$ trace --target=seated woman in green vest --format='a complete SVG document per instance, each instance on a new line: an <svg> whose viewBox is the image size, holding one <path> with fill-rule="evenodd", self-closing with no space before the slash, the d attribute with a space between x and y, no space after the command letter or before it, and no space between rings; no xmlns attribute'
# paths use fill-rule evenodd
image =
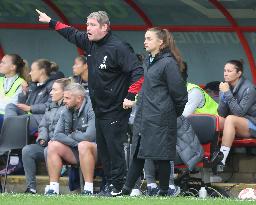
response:
<svg viewBox="0 0 256 205"><path fill-rule="evenodd" d="M186 117L192 114L208 114L217 115L217 111L218 105L210 95L209 95L200 87L198 85L187 82L188 102L187 102L182 115L185 117ZM186 81L188 76L187 73L187 65L184 61L185 68L182 72L183 79Z"/></svg>
<svg viewBox="0 0 256 205"><path fill-rule="evenodd" d="M205 114L218 115L217 108L218 110L218 105L214 99L209 95L201 88L198 85L187 82L188 101L182 114L185 118L186 117L192 114ZM187 71L187 65L185 62L185 68L182 74L184 80L187 81L187 76L188 78ZM207 143L213 139L207 139L207 137L205 137L201 139L199 138L200 143L203 144Z"/></svg>
<svg viewBox="0 0 256 205"><path fill-rule="evenodd" d="M27 82L28 76L28 67L24 61L19 55L15 54L6 54L2 59L0 63L0 72L3 76L0 77L0 131L2 125L3 119L5 112L5 108L7 104L12 103L16 104L18 100L18 96L22 91L22 87L26 87L27 85L26 80Z"/></svg>
<svg viewBox="0 0 256 205"><path fill-rule="evenodd" d="M197 85L196 84L188 83L187 82L188 100L188 101L185 108L183 112L183 116L186 117L192 114L192 113L199 114L208 114L217 115L217 111L218 105L204 90Z"/></svg>

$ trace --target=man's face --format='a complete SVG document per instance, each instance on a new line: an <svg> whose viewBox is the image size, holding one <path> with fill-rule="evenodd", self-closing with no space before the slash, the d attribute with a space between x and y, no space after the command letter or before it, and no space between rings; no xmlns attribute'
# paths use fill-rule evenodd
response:
<svg viewBox="0 0 256 205"><path fill-rule="evenodd" d="M92 18L88 18L87 21L87 31L88 39L91 41L99 41L101 39L107 34L108 26L107 24L101 25L99 23L96 19Z"/></svg>
<svg viewBox="0 0 256 205"><path fill-rule="evenodd" d="M63 101L66 107L69 109L75 108L77 105L77 99L76 101L77 96L73 95L71 91L64 91L64 99Z"/></svg>

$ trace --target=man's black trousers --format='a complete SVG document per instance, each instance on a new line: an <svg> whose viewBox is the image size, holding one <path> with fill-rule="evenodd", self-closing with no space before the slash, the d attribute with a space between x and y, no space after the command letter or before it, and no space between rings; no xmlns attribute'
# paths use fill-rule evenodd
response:
<svg viewBox="0 0 256 205"><path fill-rule="evenodd" d="M108 119L100 119L96 117L95 121L96 129L96 139L98 154L103 167L104 173L108 184L113 184L116 189L121 190L123 186L126 173L126 164L124 150L124 144L127 140L127 134L128 122L129 114L127 117L120 119L114 119L116 118Z"/></svg>

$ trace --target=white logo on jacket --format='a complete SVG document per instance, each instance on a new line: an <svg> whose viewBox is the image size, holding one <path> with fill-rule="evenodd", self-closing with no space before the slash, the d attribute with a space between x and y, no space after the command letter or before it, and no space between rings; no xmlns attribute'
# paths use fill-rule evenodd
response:
<svg viewBox="0 0 256 205"><path fill-rule="evenodd" d="M108 56L104 56L103 60L99 67L101 69L107 69L107 67L105 63L106 63L107 57Z"/></svg>

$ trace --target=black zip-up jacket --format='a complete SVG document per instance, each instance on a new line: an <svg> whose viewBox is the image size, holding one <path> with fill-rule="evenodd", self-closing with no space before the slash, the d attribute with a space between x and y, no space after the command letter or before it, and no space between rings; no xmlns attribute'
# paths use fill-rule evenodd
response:
<svg viewBox="0 0 256 205"><path fill-rule="evenodd" d="M23 92L19 94L18 98L18 102L26 104L31 106L31 112L36 120L37 120L38 124L40 123L47 107L51 104L51 100L50 93L51 92L54 81L60 77L59 75L55 73L51 73L51 74L47 80L42 84L38 85L37 83L32 82L29 86L29 90L25 95Z"/></svg>
<svg viewBox="0 0 256 205"><path fill-rule="evenodd" d="M140 88L143 81L143 69L138 59L133 51L128 46L125 42L123 42L110 31L108 33L104 38L96 42L89 41L86 32L83 32L54 20L51 20L49 24L50 27L55 29L60 34L69 41L85 51L86 52L88 68L88 78L89 92L96 117L105 118L122 117L130 113L130 110L124 110L122 107L123 100L126 98L133 101Z"/></svg>
<svg viewBox="0 0 256 205"><path fill-rule="evenodd" d="M181 115L187 102L187 91L185 83L181 76L177 62L173 56L170 53L169 49L164 49L156 55L152 61L149 60L149 57L145 59L144 68L144 75L145 79L141 91L138 96L137 103L137 110L134 121L133 132L132 156L134 156L137 146L139 146L137 158L159 160L175 160L176 151L177 129L177 117Z"/></svg>

